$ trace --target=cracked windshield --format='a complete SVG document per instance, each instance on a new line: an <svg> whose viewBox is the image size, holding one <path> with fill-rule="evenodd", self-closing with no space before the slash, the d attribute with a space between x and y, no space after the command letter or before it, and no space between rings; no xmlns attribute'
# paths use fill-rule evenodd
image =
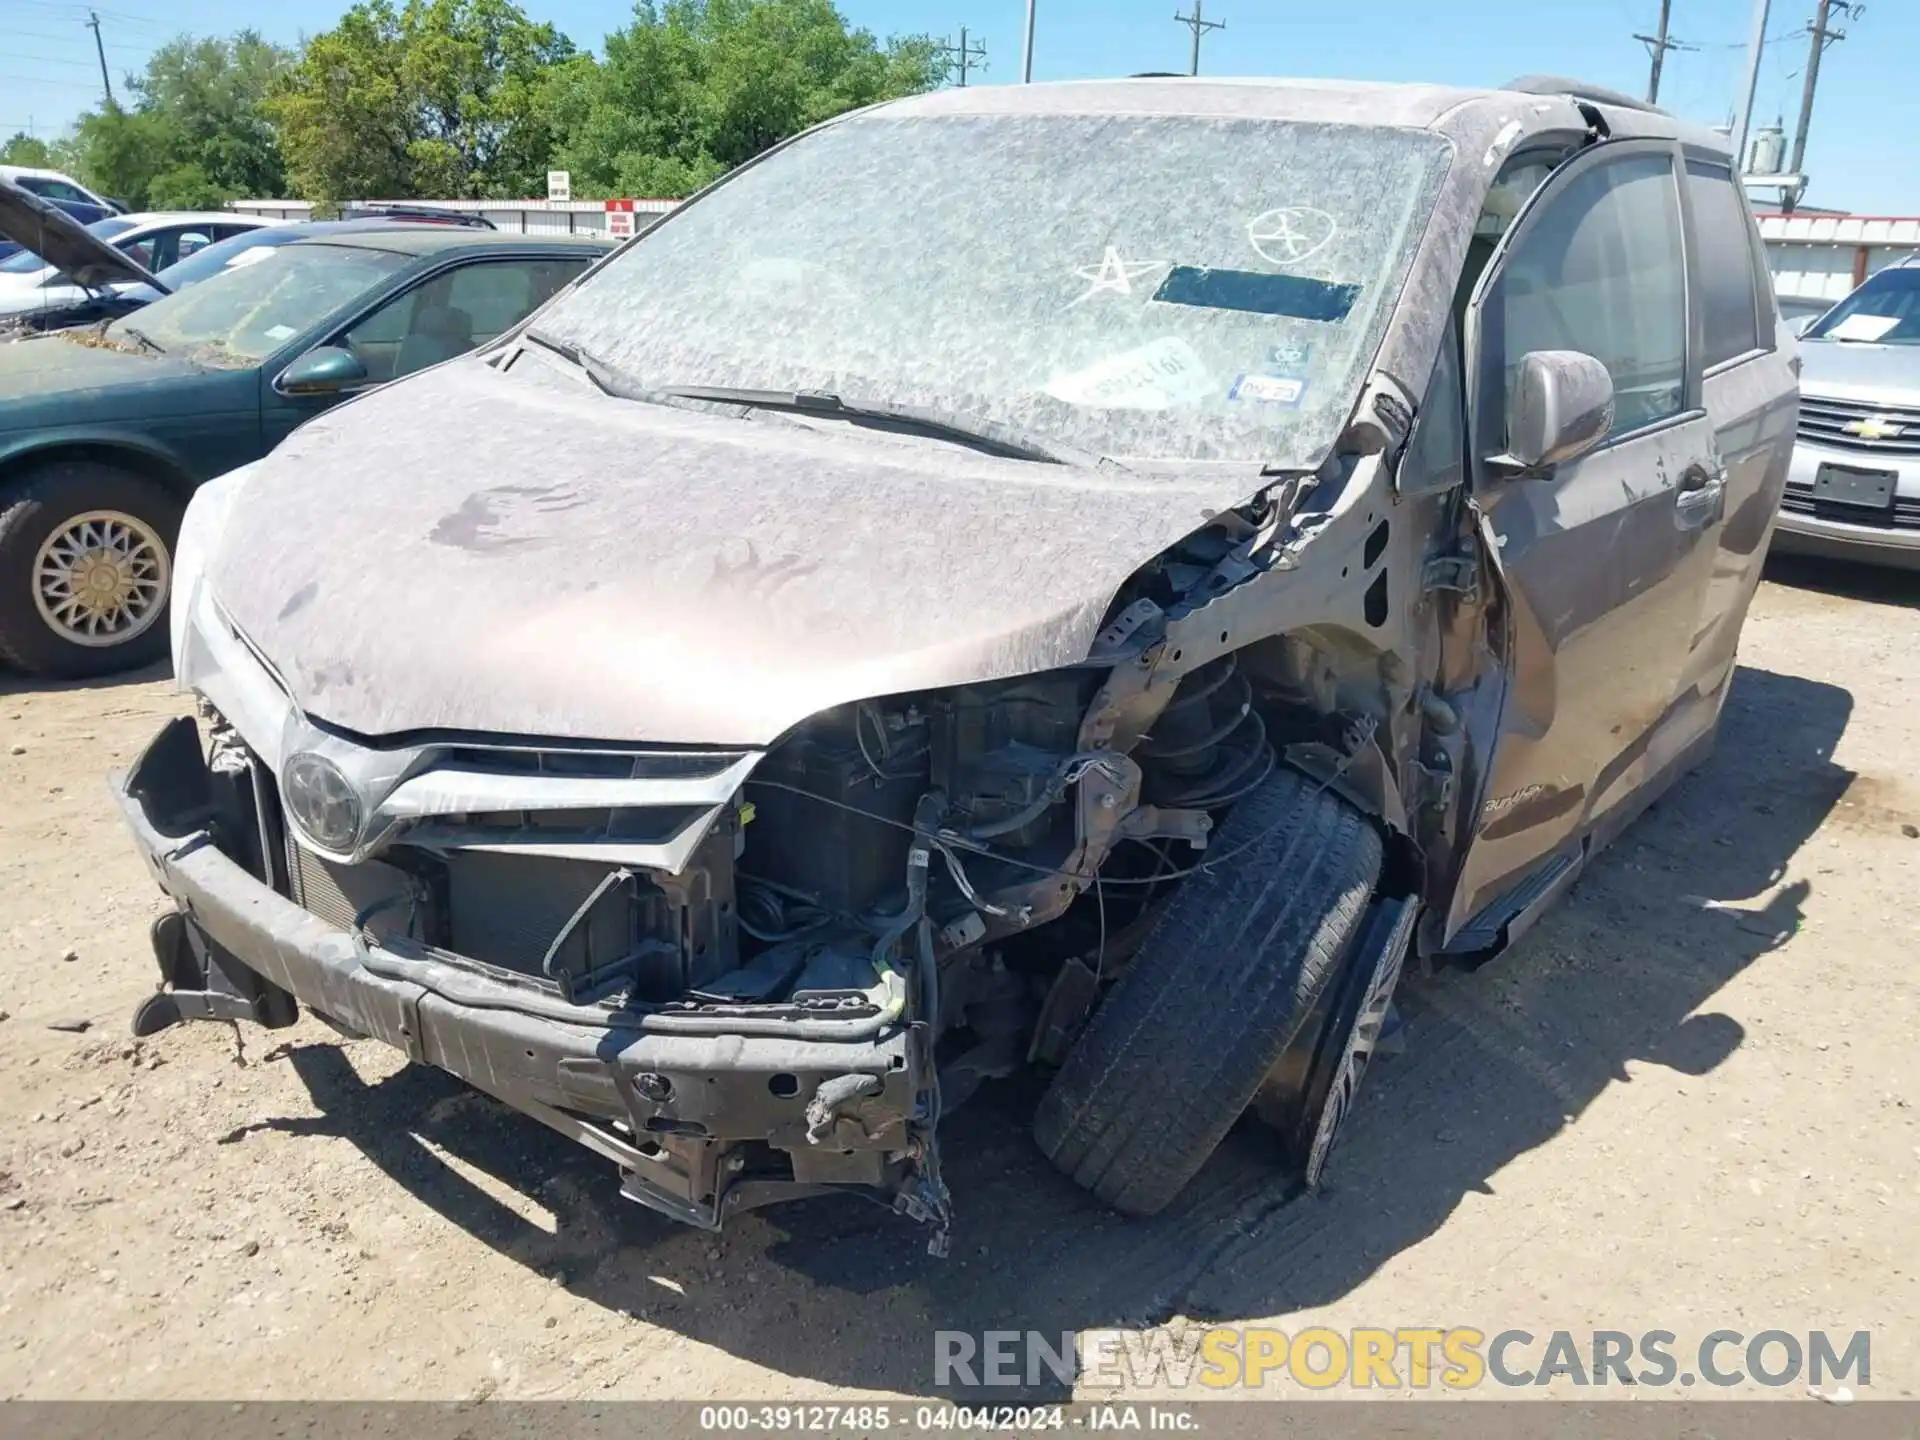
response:
<svg viewBox="0 0 1920 1440"><path fill-rule="evenodd" d="M910 405L998 424L1044 442L1117 458L1247 461L1294 467L1316 463L1337 433L1387 321L1447 158L1438 135L1384 129L1203 118L1056 116L859 119L832 127L750 168L668 221L540 320L540 333L574 345L639 387L715 386L828 391L851 403Z"/></svg>
<svg viewBox="0 0 1920 1440"><path fill-rule="evenodd" d="M369 249L310 242L245 252L246 265L233 267L215 284L195 285L164 297L106 328L107 337L130 348L153 348L213 368L247 368L265 359L406 262L407 256Z"/></svg>

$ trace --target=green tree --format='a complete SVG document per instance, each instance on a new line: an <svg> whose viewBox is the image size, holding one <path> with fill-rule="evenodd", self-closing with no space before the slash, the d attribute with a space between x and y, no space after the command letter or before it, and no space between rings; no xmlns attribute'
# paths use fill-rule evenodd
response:
<svg viewBox="0 0 1920 1440"><path fill-rule="evenodd" d="M82 115L71 134L54 147L58 161L95 189L122 199L135 208L214 208L235 197L277 195L285 189L285 173L277 137L263 108L268 96L292 61L291 53L265 41L254 31L242 31L227 39L180 36L155 51L143 72L128 77L131 108L112 101Z"/></svg>
<svg viewBox="0 0 1920 1440"><path fill-rule="evenodd" d="M946 63L938 43L925 34L881 41L864 29L851 29L830 0L639 0L632 24L606 37L604 62L556 77L547 104L563 137L554 164L573 171L576 189L584 194L683 195L809 126L853 108L933 88L946 76Z"/></svg>
<svg viewBox="0 0 1920 1440"><path fill-rule="evenodd" d="M534 23L510 0L411 0L399 11L387 0L362 0L332 30L312 38L269 109L279 124L290 173L300 192L314 199L527 196L541 189L553 140L550 122L551 74L574 57L572 44L551 25Z"/></svg>
<svg viewBox="0 0 1920 1440"><path fill-rule="evenodd" d="M241 31L228 39L180 37L157 50L132 86L141 110L161 117L171 131L167 173L155 178L157 191L216 198L221 202L236 196L277 196L285 190L286 178L278 137L265 111L265 101L294 61L293 53L266 41L255 31Z"/></svg>
<svg viewBox="0 0 1920 1440"><path fill-rule="evenodd" d="M0 149L0 164L15 165L32 168L49 168L53 163L52 154L48 143L23 132L15 132Z"/></svg>
<svg viewBox="0 0 1920 1440"><path fill-rule="evenodd" d="M149 192L155 177L170 167L174 136L165 118L146 111L122 108L117 102L106 102L100 109L83 113L73 130L55 146L55 161L98 193L117 198L136 211L150 207Z"/></svg>

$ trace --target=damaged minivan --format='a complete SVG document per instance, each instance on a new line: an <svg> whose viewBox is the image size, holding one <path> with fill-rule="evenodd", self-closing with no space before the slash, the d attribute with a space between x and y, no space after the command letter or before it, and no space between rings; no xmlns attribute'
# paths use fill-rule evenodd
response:
<svg viewBox="0 0 1920 1440"><path fill-rule="evenodd" d="M137 1012L137 1034L195 1017L291 1025L299 1008L446 1070L607 1158L628 1197L698 1227L789 1197L856 1191L928 1224L942 1249L957 1205L941 1175L941 1119L987 1081L1033 1066L1045 1080L1033 1134L1060 1170L1127 1214L1165 1208L1247 1111L1271 1128L1277 1167L1317 1184L1406 970L1487 959L1515 940L1625 824L1710 749L1784 482L1796 417L1795 364L1723 139L1626 98L1547 79L1487 92L1293 81L1142 80L946 90L838 118L778 147L687 202L493 345L318 416L268 456L199 490L180 530L170 617L176 673L201 713L166 726L115 787L140 849L176 907L153 927L162 986Z"/></svg>

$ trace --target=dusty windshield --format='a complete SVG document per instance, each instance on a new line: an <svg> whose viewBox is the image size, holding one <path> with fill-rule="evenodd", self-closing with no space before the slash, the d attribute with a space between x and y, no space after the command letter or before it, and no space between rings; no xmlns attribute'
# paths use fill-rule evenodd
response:
<svg viewBox="0 0 1920 1440"><path fill-rule="evenodd" d="M256 251L260 258L156 301L108 328L108 335L134 342L129 327L165 351L217 368L246 368L258 363L405 264L409 257L382 251L313 241Z"/></svg>
<svg viewBox="0 0 1920 1440"><path fill-rule="evenodd" d="M1898 267L1879 272L1839 304L1808 331L1808 338L1864 343L1920 345L1920 268Z"/></svg>
<svg viewBox="0 0 1920 1440"><path fill-rule="evenodd" d="M920 406L993 421L1053 443L1116 457L1313 463L1333 441L1380 339L1446 163L1446 142L1428 132L1208 118L1074 115L894 118L882 115L840 123L751 168L671 218L542 318L540 330L607 362L636 384L831 390L846 400Z"/></svg>

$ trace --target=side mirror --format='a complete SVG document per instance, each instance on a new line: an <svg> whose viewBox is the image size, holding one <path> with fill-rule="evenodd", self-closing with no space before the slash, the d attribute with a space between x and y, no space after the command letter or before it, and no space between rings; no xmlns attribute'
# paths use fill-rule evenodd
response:
<svg viewBox="0 0 1920 1440"><path fill-rule="evenodd" d="M1507 417L1508 451L1492 461L1496 471L1512 478L1536 477L1595 448L1611 430L1615 416L1615 393L1610 373L1596 358L1575 351L1534 351L1523 356L1512 388Z"/></svg>
<svg viewBox="0 0 1920 1440"><path fill-rule="evenodd" d="M307 352L292 362L276 381L276 389L288 395L315 395L330 394L368 381L368 373L362 361L348 349L334 346L321 346Z"/></svg>

